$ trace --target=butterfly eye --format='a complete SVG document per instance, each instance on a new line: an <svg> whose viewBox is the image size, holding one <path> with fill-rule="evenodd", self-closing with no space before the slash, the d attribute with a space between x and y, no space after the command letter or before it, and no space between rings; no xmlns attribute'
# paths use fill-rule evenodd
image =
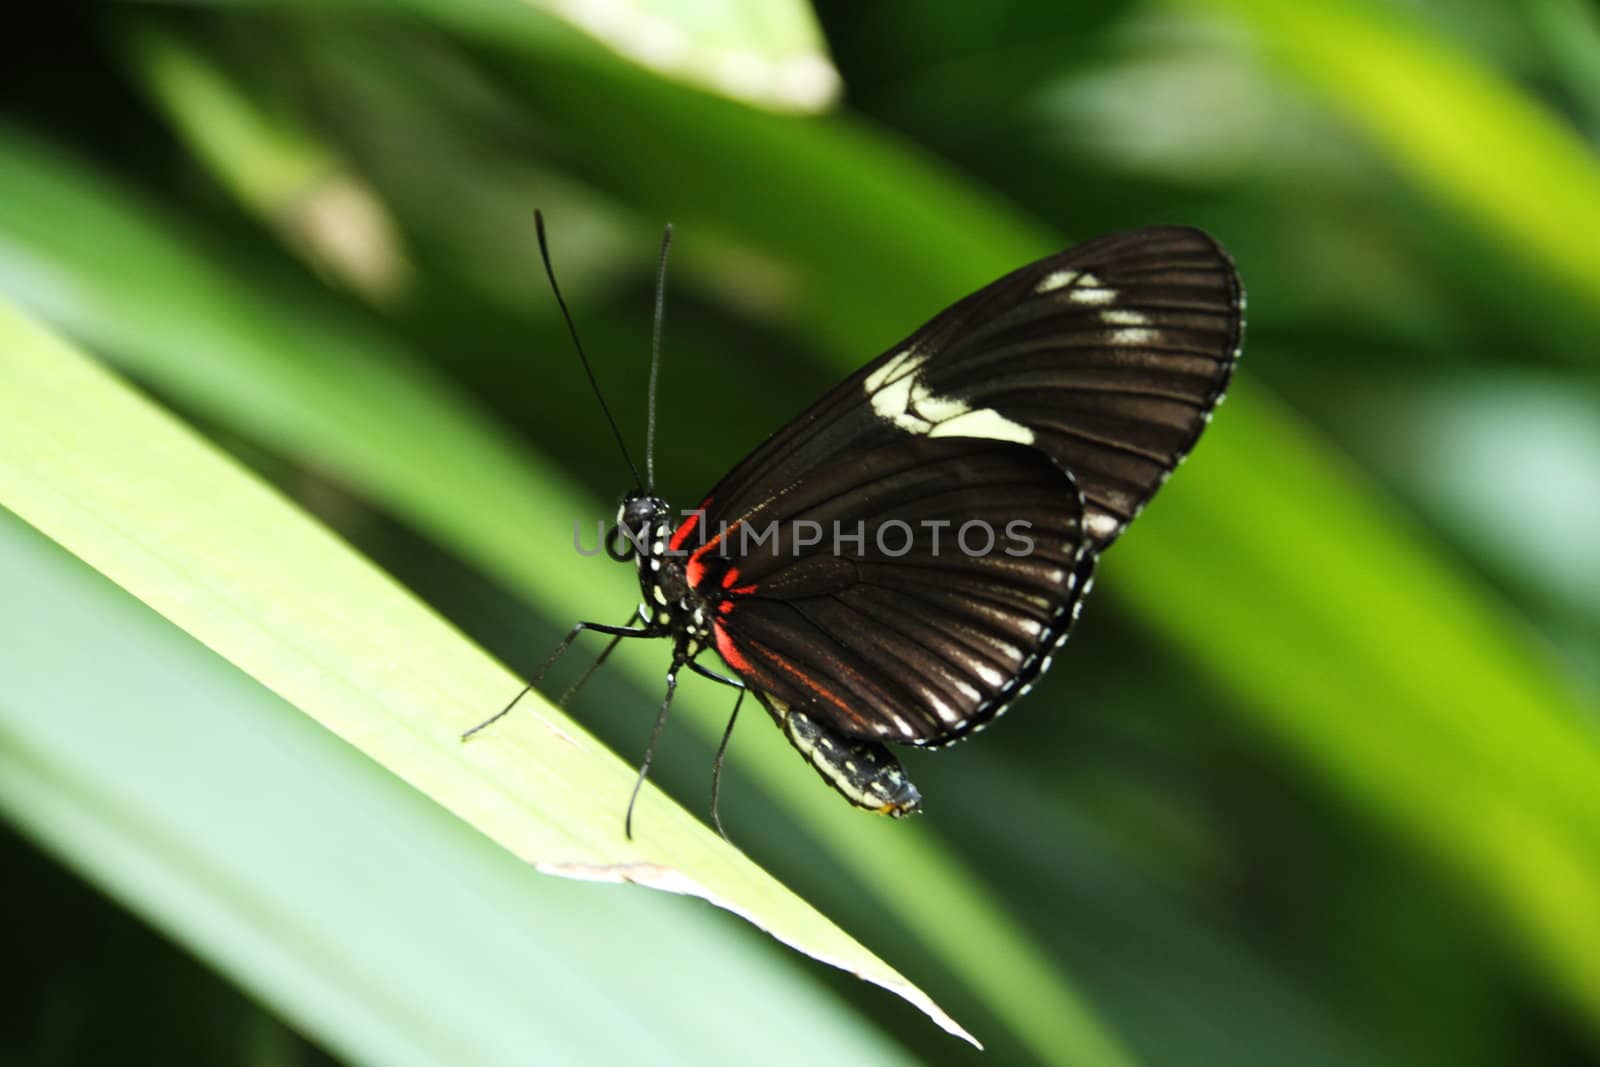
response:
<svg viewBox="0 0 1600 1067"><path fill-rule="evenodd" d="M618 526L613 526L606 535L605 544L607 554L614 560L618 562L627 562L635 557L637 550L637 546L632 538Z"/></svg>

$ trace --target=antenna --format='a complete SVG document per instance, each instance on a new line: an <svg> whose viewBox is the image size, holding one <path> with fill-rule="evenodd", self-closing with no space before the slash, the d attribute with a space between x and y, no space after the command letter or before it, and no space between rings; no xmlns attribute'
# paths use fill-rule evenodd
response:
<svg viewBox="0 0 1600 1067"><path fill-rule="evenodd" d="M571 314L558 286L551 263L542 212L535 210L537 237L543 262L551 288L560 308L572 339L594 393L609 424L637 485L642 491L644 487L637 468L629 454L617 423L603 397L591 365L582 346Z"/></svg>
<svg viewBox="0 0 1600 1067"><path fill-rule="evenodd" d="M654 491L653 467L657 398L657 385L660 360L662 330L664 314L664 289L667 260L673 234L673 226L669 223L665 226L660 249L656 284L651 363L649 376L646 453L646 479L650 492Z"/></svg>

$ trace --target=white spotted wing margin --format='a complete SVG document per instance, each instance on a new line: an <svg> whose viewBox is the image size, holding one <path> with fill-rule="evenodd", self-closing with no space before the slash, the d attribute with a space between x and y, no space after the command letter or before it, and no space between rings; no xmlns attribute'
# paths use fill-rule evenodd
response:
<svg viewBox="0 0 1600 1067"><path fill-rule="evenodd" d="M846 380L758 447L711 491L703 506L704 529L792 527L797 520L867 532L866 546L773 542L747 553L730 537L694 573L695 592L718 601L719 652L782 723L778 708L798 710L845 742L940 746L971 734L1025 693L1072 625L1089 587L1097 555L1116 539L1191 449L1223 394L1240 351L1244 298L1227 253L1202 230L1161 226L1100 238L1025 266L955 304ZM998 531L1020 518L1034 531L1034 549L1020 559L997 550L977 557L933 545L926 523L983 522ZM895 521L918 529L904 554L887 553L873 535Z"/></svg>
<svg viewBox="0 0 1600 1067"><path fill-rule="evenodd" d="M887 444L862 450L849 461L819 468L746 514L742 525L701 558L696 577L718 602L719 652L747 683L845 739L936 746L958 739L994 717L1032 681L1071 625L1094 563L1082 529L1082 500L1069 478L1039 451L1009 441L900 435ZM775 532L759 546L741 535L745 529ZM816 752L800 745L820 771ZM851 796L848 782L833 782Z"/></svg>

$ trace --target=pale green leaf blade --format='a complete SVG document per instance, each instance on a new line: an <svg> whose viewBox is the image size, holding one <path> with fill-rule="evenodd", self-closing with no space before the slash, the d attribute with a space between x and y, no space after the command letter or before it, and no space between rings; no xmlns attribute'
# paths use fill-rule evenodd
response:
<svg viewBox="0 0 1600 1067"><path fill-rule="evenodd" d="M779 112L812 113L825 110L837 101L843 86L807 0L340 0L338 5L398 13L406 10L469 29L485 29L501 39L527 41L561 49L604 50L651 74L758 108ZM206 0L217 6L258 4L260 0Z"/></svg>
<svg viewBox="0 0 1600 1067"><path fill-rule="evenodd" d="M968 1036L927 997L657 792L647 794L652 833L631 843L623 839L617 815L626 805L634 774L549 705L513 719L485 739L462 745L457 736L518 688L516 681L380 572L159 410L13 309L0 309L0 390L15 406L16 417L0 425L0 502L273 691L520 858L554 874L642 884L703 897L754 922L786 943L905 996L954 1034Z"/></svg>
<svg viewBox="0 0 1600 1067"><path fill-rule="evenodd" d="M530 876L527 866L342 742L9 512L0 507L0 586L6 590L5 641L0 642L0 812L66 863L350 1062L396 1065L621 1062L647 1053L652 1063L705 1064L709 1048L729 1062L769 1061L776 1030L794 1061L873 1065L904 1060L870 1023L840 1007L794 966L795 957L739 930L716 911L659 894ZM149 991L129 991L130 1006Z"/></svg>
<svg viewBox="0 0 1600 1067"><path fill-rule="evenodd" d="M828 55L807 0L524 0L552 14L642 67L722 95L779 111L815 112L834 104L842 85Z"/></svg>
<svg viewBox="0 0 1600 1067"><path fill-rule="evenodd" d="M126 50L144 88L191 152L240 203L323 275L383 305L396 301L410 285L412 268L394 220L383 203L341 156L290 112L272 110L243 91L216 62L179 36L141 25L127 36Z"/></svg>
<svg viewBox="0 0 1600 1067"><path fill-rule="evenodd" d="M1590 303L1600 299L1600 264L1593 252L1600 243L1600 160L1575 132L1506 78L1391 7L1345 0L1308 4L1266 0L1203 0L1206 7L1234 16L1251 29L1288 75L1315 88L1371 138L1425 193L1459 212L1501 243Z"/></svg>

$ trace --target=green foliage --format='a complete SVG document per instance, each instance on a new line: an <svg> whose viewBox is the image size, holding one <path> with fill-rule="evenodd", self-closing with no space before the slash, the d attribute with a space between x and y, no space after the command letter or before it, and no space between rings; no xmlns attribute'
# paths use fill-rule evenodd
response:
<svg viewBox="0 0 1600 1067"><path fill-rule="evenodd" d="M28 414L0 434L2 502L84 563L13 523L5 573L61 573L32 588L40 619L0 685L0 804L28 834L338 1053L373 1061L495 1061L495 1048L601 1061L655 1038L741 1062L785 1001L825 1055L961 1057L960 1048L886 999L749 944L733 920L687 922L670 901L602 917L581 887L553 890L482 846L479 830L525 857L666 863L839 963L855 949L651 793L638 854L616 840L628 772L543 705L460 747L454 730L496 709L516 683L413 599L291 510L309 509L484 647L529 670L572 618L618 618L636 596L628 569L570 557L573 519L608 514L621 470L535 272L529 215L543 205L580 324L625 430L638 437L654 226L677 222L658 469L683 504L802 402L955 297L1072 236L1160 220L1205 224L1234 249L1252 299L1243 378L1193 459L1104 563L1095 601L1048 683L981 742L914 763L931 814L904 826L851 812L759 721L740 724L723 811L737 842L932 995L1006 1062L1552 1061L1600 1040L1600 773L1592 699L1600 677L1600 583L1590 579L1600 517L1573 487L1600 482L1581 435L1544 433L1554 417L1600 423L1600 398L1566 369L1594 355L1600 52L1580 11L1556 0L1506 14L1460 0L1423 24L1376 4L1003 5L819 4L850 104L831 118L780 116L670 83L617 57L629 47L511 0L321 0L122 10L95 19L120 73L73 91L118 105L86 119L63 94L17 97L0 132L0 291L117 366L279 487L287 507L18 318L8 318L0 378ZM461 856L456 916L478 896L550 909L593 938L551 939L549 924L511 920L510 934L583 975L559 1012L549 966L506 974L485 928L395 958L387 942L422 923L426 863L399 846L415 823L419 854ZM633 649L571 710L631 761L659 694L660 650ZM741 43L713 5L648 4L702 55L818 54L805 14L782 4ZM728 1034L685 1000L630 999L635 1027L583 1040L617 1010L599 988L676 986L680 958L718 952L740 975ZM174 651L162 678L130 673L133 713L94 743L116 689L48 690L45 669L159 640ZM697 810L726 705L712 689L688 684L659 778ZM355 798L383 833L336 864L299 807L274 821L270 782L310 797ZM267 767L193 823L177 801L209 782L204 746L267 749ZM189 745L165 745L200 705L177 690L164 719L161 680L194 677L230 712ZM403 885L394 914L328 923L381 864ZM334 729L281 741L287 702ZM358 750L463 816L444 821ZM249 885L248 856L271 844L275 879ZM671 73L702 85L714 64L702 58ZM510 1016L494 1047L466 1040Z"/></svg>
<svg viewBox="0 0 1600 1067"><path fill-rule="evenodd" d="M512 678L339 541L108 375L14 312L0 310L1 387L17 408L0 441L11 458L0 486L6 507L234 666L531 866L588 880L632 882L705 897L752 920L786 943L924 1003L926 998L740 855L671 804L650 804L652 833L637 843L624 841L615 812L625 805L635 776L552 708L544 707L469 747L457 740L502 693L517 689ZM211 887L213 909L251 910L238 887L265 901L267 887L251 883L255 859L243 847L199 857L133 835L169 884L163 907L175 928L193 938L195 919L169 897ZM378 927L344 949L340 966L321 958L304 961L305 976L327 981L342 968L344 993L378 1014L398 1044L427 1035L382 994L385 929ZM94 749L65 747L29 761L28 777L95 789ZM163 787L194 788L162 773L148 754L119 775L119 785L145 801L159 798ZM471 1029L457 1016L457 1032L430 1052L438 1060L459 1059L472 1044ZM294 940L294 912L250 932L281 945ZM105 844L67 837L60 845L85 863L104 862ZM84 818L115 822L103 782L98 803L78 797ZM242 732L219 737L215 751L252 751L260 741ZM200 838L223 843L230 834L221 808ZM28 711L47 722L49 709L19 701L14 729L26 730ZM17 805L49 820L66 803ZM378 825L404 826L404 816L379 811L371 817ZM295 876L303 892L318 876L304 871ZM124 866L111 866L111 877L135 878ZM300 1002L300 1013L315 1018L317 1006ZM372 1047L355 1043L362 1055L383 1058ZM308 950L331 948L320 938Z"/></svg>

